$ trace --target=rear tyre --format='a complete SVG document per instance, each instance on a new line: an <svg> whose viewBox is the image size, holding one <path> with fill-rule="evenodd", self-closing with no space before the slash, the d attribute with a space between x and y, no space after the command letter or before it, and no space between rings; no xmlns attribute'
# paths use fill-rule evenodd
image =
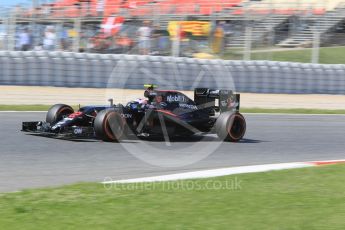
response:
<svg viewBox="0 0 345 230"><path fill-rule="evenodd" d="M112 110L104 110L100 112L99 112L96 117L94 121L94 127L95 133L97 138L104 141L110 141L114 142L119 141L123 138L125 130L125 120L118 111Z"/></svg>
<svg viewBox="0 0 345 230"><path fill-rule="evenodd" d="M74 113L74 111L72 107L64 104L55 104L57 105L53 105L48 111L46 117L46 122L50 123L52 125L56 124L58 122L68 115Z"/></svg>
<svg viewBox="0 0 345 230"><path fill-rule="evenodd" d="M241 114L237 112L223 112L225 113L220 114L216 122L215 129L216 127L216 132L218 136L221 140L233 142L237 142L241 140L245 134L246 130L246 123L245 119L242 114Z"/></svg>

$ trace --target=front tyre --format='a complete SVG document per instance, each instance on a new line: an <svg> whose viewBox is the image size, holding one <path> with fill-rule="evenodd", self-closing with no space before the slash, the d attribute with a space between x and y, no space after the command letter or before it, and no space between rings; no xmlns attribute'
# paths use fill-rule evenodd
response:
<svg viewBox="0 0 345 230"><path fill-rule="evenodd" d="M118 111L112 110L104 110L100 112L99 112L96 117L94 121L94 129L96 137L101 140L106 141L110 141L114 142L118 141L124 136L125 128L125 121L124 119Z"/></svg>
<svg viewBox="0 0 345 230"><path fill-rule="evenodd" d="M50 123L50 125L54 125L55 124L61 120L66 116L70 114L74 113L74 111L72 107L64 104L54 104L48 111L46 117L46 122Z"/></svg>
<svg viewBox="0 0 345 230"><path fill-rule="evenodd" d="M245 134L246 130L246 123L245 119L242 114L241 114L237 112L223 112L225 113L220 114L216 122L215 129L216 127L216 132L219 138L226 141L237 142L241 140Z"/></svg>

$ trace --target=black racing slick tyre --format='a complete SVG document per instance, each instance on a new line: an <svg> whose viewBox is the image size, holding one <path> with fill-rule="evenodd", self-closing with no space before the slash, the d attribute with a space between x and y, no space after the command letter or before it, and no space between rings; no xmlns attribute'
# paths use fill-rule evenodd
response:
<svg viewBox="0 0 345 230"><path fill-rule="evenodd" d="M237 112L223 112L225 113L220 114L216 122L215 129L216 127L216 132L218 136L221 140L233 142L237 142L241 140L245 134L246 130L246 123L245 119L242 114L241 114Z"/></svg>
<svg viewBox="0 0 345 230"><path fill-rule="evenodd" d="M57 105L53 105L48 111L46 117L46 122L50 123L52 125L56 124L58 122L68 115L74 113L74 112L73 108L67 105L63 104L55 104Z"/></svg>
<svg viewBox="0 0 345 230"><path fill-rule="evenodd" d="M115 142L119 141L123 138L125 130L125 120L121 115L121 113L115 110L104 110L100 112L99 112L96 117L94 121L94 130L97 138L104 141L108 141Z"/></svg>

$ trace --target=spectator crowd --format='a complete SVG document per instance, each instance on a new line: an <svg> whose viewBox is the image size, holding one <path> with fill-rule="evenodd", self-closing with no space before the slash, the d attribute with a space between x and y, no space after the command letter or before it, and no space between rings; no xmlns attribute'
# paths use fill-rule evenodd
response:
<svg viewBox="0 0 345 230"><path fill-rule="evenodd" d="M72 51L96 53L131 54L152 55L170 55L172 51L172 44L176 39L180 39L180 56L192 56L193 53L200 53L201 46L203 50L209 49L205 52L216 54L222 54L225 47L225 38L224 23L222 22L211 25L210 35L193 40L193 35L179 28L179 37L173 36L168 31L153 25L151 21L145 21L141 22L134 22L124 23L121 28L117 33L105 33L99 25L92 24L82 26L80 34L75 31L72 24L48 25L22 26L16 30L16 35L15 50L22 51L27 51L31 50L38 51Z"/></svg>
<svg viewBox="0 0 345 230"><path fill-rule="evenodd" d="M123 25L121 30L115 34L108 34L101 31L97 26L91 25L82 29L83 30L79 34L73 29L71 25L56 26L52 25L45 26L41 25L37 25L34 27L25 26L20 28L16 31L15 42L15 50L22 51L27 51L32 50L39 51L43 50L50 51L75 51L75 40L77 35L78 37L77 42L78 52L112 53L134 53L146 55L150 54L153 52L164 54L170 52L170 43L169 34L152 26L150 21L145 21L140 24L129 24Z"/></svg>

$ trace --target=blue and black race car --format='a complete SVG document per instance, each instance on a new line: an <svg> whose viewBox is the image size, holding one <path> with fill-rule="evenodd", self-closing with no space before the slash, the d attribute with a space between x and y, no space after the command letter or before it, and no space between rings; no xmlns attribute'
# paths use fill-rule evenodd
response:
<svg viewBox="0 0 345 230"><path fill-rule="evenodd" d="M198 88L194 90L194 101L180 91L166 90L157 90L154 85L149 85L144 94L145 98L129 102L125 105L114 105L111 98L110 105L102 106L89 106L81 107L76 113L71 106L61 104L57 104L51 107L47 113L45 121L22 122L22 131L45 136L64 138L96 138L105 141L120 141L131 136L147 137L154 136L167 136L171 137L176 136L190 136L196 134L216 133L221 140L236 142L240 141L244 136L246 129L246 123L245 119L239 112L240 98L240 94L235 94L230 90L216 90L205 88Z"/></svg>

